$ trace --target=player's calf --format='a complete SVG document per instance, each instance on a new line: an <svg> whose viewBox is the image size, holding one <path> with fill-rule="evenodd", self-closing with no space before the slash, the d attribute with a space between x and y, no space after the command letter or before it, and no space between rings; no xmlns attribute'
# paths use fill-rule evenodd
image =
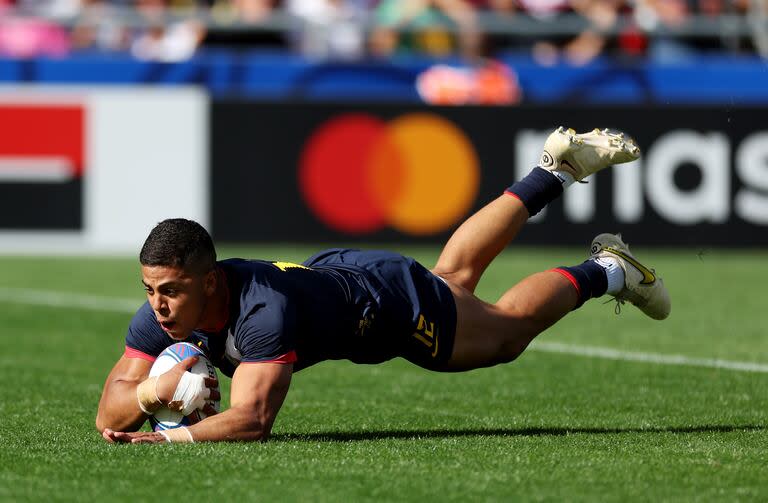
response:
<svg viewBox="0 0 768 503"><path fill-rule="evenodd" d="M595 129L590 133L579 134L561 127L550 134L545 143L539 166L535 168L525 177L504 191L509 196L502 196L491 202L464 222L448 241L433 272L470 291L474 290L480 278L490 263L514 238L530 216L534 215L562 194L563 190L573 183L610 165L635 160L639 155L639 149L630 138L621 133Z"/></svg>

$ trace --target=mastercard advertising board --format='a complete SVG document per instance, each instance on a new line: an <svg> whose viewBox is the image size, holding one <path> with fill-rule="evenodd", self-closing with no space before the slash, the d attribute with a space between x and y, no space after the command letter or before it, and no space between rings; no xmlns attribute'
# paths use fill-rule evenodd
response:
<svg viewBox="0 0 768 503"><path fill-rule="evenodd" d="M462 221L536 166L546 136L560 124L585 132L599 125L630 131L644 152L641 160L604 171L584 184L576 184L523 229L518 242L532 244L583 245L599 232L623 232L634 244L759 246L768 244L768 133L754 109L589 107L430 107L419 106L258 103L243 101L215 101L211 116L211 209L215 239L233 242L271 241L333 243L444 242Z"/></svg>

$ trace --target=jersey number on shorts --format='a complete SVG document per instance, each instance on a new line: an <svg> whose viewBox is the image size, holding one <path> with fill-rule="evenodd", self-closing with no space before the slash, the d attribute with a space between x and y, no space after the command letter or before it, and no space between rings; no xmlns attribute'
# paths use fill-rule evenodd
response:
<svg viewBox="0 0 768 503"><path fill-rule="evenodd" d="M433 348L431 356L434 357L437 355L438 347L438 337L437 328L434 323L427 321L424 315L420 314L416 330L413 334L413 336L424 344L429 348Z"/></svg>

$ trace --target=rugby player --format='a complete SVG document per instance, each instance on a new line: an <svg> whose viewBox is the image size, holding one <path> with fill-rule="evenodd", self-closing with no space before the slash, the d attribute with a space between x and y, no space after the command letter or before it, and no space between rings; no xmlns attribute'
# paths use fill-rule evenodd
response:
<svg viewBox="0 0 768 503"><path fill-rule="evenodd" d="M402 254L337 248L318 253L301 264L237 259L218 261L210 235L197 223L182 219L164 220L151 231L140 253L141 273L148 300L132 318L126 337L124 353L107 377L95 424L107 442L265 441L285 398L293 373L325 360L343 359L374 365L399 356L428 370L443 372L465 371L510 362L519 356L536 336L590 299L609 294L619 302L629 302L653 319L665 319L670 313L670 298L660 277L634 257L619 235L602 234L593 239L589 259L580 264L533 274L512 287L494 304L478 299L473 292L488 264L508 245L528 219L557 197L570 185L608 166L637 159L641 153L633 140L615 131L596 130L582 135L560 127L547 138L539 166L467 220L454 232L431 271ZM147 378L153 361L165 348L178 341L189 341L202 348L223 374L231 377L231 407L217 415L205 401L219 398L216 382L185 371L197 361L192 356L158 377ZM194 425L160 432L137 432L150 413L165 406L187 413L201 406L210 416Z"/></svg>

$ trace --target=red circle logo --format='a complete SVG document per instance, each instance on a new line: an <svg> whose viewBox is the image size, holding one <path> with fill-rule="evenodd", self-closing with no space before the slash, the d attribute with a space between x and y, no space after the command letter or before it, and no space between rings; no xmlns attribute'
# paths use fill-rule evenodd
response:
<svg viewBox="0 0 768 503"><path fill-rule="evenodd" d="M299 185L308 207L321 221L334 230L351 234L364 234L377 231L387 226L409 235L430 235L444 231L454 225L468 212L476 198L479 182L479 168L476 154L471 143L464 133L451 122L437 115L425 113L414 113L400 116L388 122L367 114L344 114L331 119L317 128L304 146L299 165Z"/></svg>

